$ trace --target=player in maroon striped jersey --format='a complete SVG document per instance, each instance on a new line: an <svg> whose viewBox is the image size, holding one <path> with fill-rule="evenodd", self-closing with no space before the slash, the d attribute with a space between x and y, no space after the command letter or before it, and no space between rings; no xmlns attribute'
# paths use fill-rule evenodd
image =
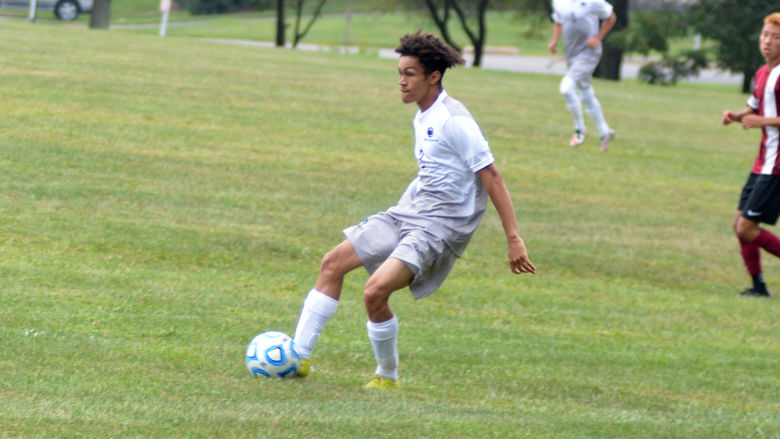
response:
<svg viewBox="0 0 780 439"><path fill-rule="evenodd" d="M759 152L741 194L734 222L734 228L740 243L742 257L749 273L753 279L753 287L743 291L741 295L765 297L770 296L763 277L760 259L760 248L776 256L780 256L780 238L767 230L759 227L760 223L774 225L780 215L780 156L779 152L780 140L780 89L780 13L773 13L765 17L759 40L759 48L767 63L756 72L754 92L748 100L747 107L738 113L726 109L722 116L722 124L727 125L733 122L740 122L744 129L761 128L762 136Z"/></svg>

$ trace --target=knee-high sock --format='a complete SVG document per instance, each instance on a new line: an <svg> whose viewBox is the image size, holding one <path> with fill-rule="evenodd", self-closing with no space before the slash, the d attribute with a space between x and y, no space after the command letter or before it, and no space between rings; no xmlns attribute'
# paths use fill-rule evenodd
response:
<svg viewBox="0 0 780 439"><path fill-rule="evenodd" d="M367 323L368 338L371 342L377 364L376 375L382 376L393 380L397 380L399 359L397 345L399 326L397 318L394 315L393 318L385 322L377 323L369 321Z"/></svg>
<svg viewBox="0 0 780 439"><path fill-rule="evenodd" d="M752 277L762 273L760 254L760 247L752 242L748 242L740 238L739 240L740 246L740 251L744 262L748 272Z"/></svg>
<svg viewBox="0 0 780 439"><path fill-rule="evenodd" d="M564 76L560 84L559 91L565 100L567 108L572 116L575 130L585 131L585 127L582 109L581 101L577 91L577 87L575 81L571 78L567 76Z"/></svg>
<svg viewBox="0 0 780 439"><path fill-rule="evenodd" d="M752 243L762 248L772 254L776 256L780 256L780 240L777 236L770 232L764 229L760 229L759 235L754 239Z"/></svg>
<svg viewBox="0 0 780 439"><path fill-rule="evenodd" d="M338 301L312 288L304 301L302 309L295 332L294 341L296 351L304 358L309 358L325 325L335 312L338 305Z"/></svg>
<svg viewBox="0 0 780 439"><path fill-rule="evenodd" d="M609 127L605 120L600 103L596 97L592 86L588 86L587 88L579 89L582 101L587 112L597 127L600 136L604 136L608 134L609 130Z"/></svg>

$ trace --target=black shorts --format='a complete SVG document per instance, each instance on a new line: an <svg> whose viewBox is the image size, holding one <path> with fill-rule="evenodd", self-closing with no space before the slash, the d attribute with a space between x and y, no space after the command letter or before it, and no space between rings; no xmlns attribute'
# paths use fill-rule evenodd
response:
<svg viewBox="0 0 780 439"><path fill-rule="evenodd" d="M774 225L780 215L780 175L760 175L751 173L748 178L743 188L739 201L738 210L742 211L742 216L749 220Z"/></svg>

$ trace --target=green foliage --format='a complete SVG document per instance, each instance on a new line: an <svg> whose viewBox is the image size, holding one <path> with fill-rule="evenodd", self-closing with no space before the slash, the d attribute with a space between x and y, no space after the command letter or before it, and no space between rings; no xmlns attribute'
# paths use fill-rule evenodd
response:
<svg viewBox="0 0 780 439"><path fill-rule="evenodd" d="M679 80L689 77L698 75L701 69L705 68L708 64L705 51L701 50L689 50L678 56L673 56L665 55L662 60L648 63L642 66L639 71L639 80L651 84L672 85L676 84Z"/></svg>
<svg viewBox="0 0 780 439"><path fill-rule="evenodd" d="M692 4L689 13L689 18L692 26L696 28L703 36L717 42L715 49L716 56L719 66L736 73L742 73L746 76L743 85L743 91L748 91L750 81L755 71L764 61L758 48L758 36L763 24L763 18L770 13L780 10L776 0L742 0L738 2L730 0L701 0Z"/></svg>
<svg viewBox="0 0 780 439"><path fill-rule="evenodd" d="M271 6L272 0L179 0L179 3L192 14L209 14L222 13L235 10L244 7L253 7L266 8Z"/></svg>
<svg viewBox="0 0 780 439"><path fill-rule="evenodd" d="M661 11L638 11L631 14L630 25L618 31L614 31L608 35L608 41L625 52L647 55L653 51L665 53L669 50L668 39L685 35L688 29L683 13L667 10Z"/></svg>

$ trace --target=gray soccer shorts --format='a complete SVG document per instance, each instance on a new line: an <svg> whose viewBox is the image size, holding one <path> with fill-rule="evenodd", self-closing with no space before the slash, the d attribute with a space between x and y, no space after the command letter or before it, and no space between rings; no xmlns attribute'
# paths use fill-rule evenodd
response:
<svg viewBox="0 0 780 439"><path fill-rule="evenodd" d="M381 212L368 218L359 224L345 229L344 233L369 274L373 274L384 261L390 257L398 259L405 263L413 273L414 277L409 287L416 300L430 295L441 286L455 263L457 256L442 239L428 232L422 227L405 223L384 212Z"/></svg>
<svg viewBox="0 0 780 439"><path fill-rule="evenodd" d="M586 49L567 60L568 69L566 75L575 80L580 89L584 89L590 86L592 82L592 75L599 63L601 56L601 50L596 50Z"/></svg>

